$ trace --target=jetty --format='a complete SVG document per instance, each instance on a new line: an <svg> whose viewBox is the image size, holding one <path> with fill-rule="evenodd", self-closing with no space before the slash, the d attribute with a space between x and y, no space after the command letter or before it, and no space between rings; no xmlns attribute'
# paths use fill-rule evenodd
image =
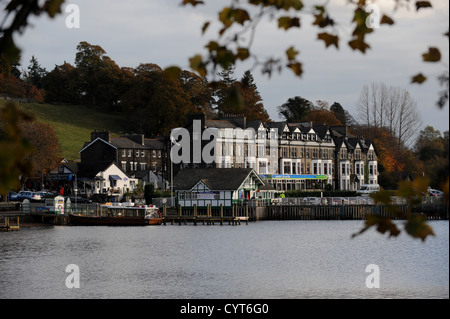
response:
<svg viewBox="0 0 450 319"><path fill-rule="evenodd" d="M20 228L20 217L18 216L0 216L0 231L7 231L5 232L14 231L18 231Z"/></svg>
<svg viewBox="0 0 450 319"><path fill-rule="evenodd" d="M163 205L162 210L163 225L167 225L169 223L172 225L176 224L180 225L189 223L193 223L195 226L199 224L206 225L216 225L214 224L223 225L227 224L230 225L240 225L244 222L247 226L250 219L249 214L249 206L233 206L230 208L226 208L221 205L218 207L212 207L210 204L205 207L198 207L195 205L191 208L187 208L180 205L174 209L170 209Z"/></svg>

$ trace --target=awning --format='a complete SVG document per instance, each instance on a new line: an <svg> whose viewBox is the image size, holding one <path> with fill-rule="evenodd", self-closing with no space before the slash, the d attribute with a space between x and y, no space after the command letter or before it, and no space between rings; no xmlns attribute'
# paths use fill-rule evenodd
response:
<svg viewBox="0 0 450 319"><path fill-rule="evenodd" d="M109 178L112 180L122 180L122 178L120 176L116 175L109 175Z"/></svg>

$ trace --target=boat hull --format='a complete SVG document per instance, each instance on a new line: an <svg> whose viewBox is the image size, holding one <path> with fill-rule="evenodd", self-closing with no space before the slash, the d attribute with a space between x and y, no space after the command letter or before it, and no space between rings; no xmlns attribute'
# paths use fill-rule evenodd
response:
<svg viewBox="0 0 450 319"><path fill-rule="evenodd" d="M75 226L136 226L159 225L163 222L161 218L153 218L147 219L143 217L137 217L115 216L100 216L102 217L90 216L74 215L70 214L69 217L69 224Z"/></svg>

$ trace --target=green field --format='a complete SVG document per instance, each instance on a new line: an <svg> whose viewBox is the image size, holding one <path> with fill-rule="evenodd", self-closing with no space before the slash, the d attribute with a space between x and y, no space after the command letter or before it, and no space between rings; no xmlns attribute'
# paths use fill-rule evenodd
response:
<svg viewBox="0 0 450 319"><path fill-rule="evenodd" d="M103 130L107 130L111 132L112 136L119 136L123 130L121 123L123 120L123 114L108 113L93 109L89 107L80 105L55 105L35 103L21 103L19 104L23 109L32 113L39 121L52 126L60 143L63 157L68 160L77 160L81 157L79 153L85 142L90 141L90 133L95 130L99 131ZM0 99L0 106L4 105L6 101Z"/></svg>

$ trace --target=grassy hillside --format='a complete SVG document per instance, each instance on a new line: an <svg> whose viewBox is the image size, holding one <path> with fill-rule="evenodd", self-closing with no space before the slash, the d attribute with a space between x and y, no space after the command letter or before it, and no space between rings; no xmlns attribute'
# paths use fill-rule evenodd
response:
<svg viewBox="0 0 450 319"><path fill-rule="evenodd" d="M19 104L24 109L34 114L38 121L51 125L55 131L56 135L60 142L62 150L63 157L69 160L75 160L80 159L79 152L85 142L90 141L90 133L95 130L107 130L111 132L113 136L119 136L122 132L122 128L121 124L123 115L102 112L98 110L93 110L88 107L80 105L56 105L33 103ZM0 106L7 102L3 100L0 100Z"/></svg>

